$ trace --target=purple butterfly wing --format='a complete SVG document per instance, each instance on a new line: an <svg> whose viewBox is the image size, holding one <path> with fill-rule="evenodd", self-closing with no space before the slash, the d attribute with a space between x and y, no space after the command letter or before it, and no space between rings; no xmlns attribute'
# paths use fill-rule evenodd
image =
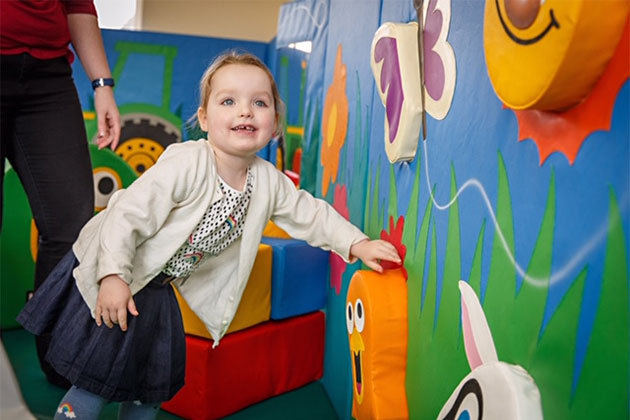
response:
<svg viewBox="0 0 630 420"><path fill-rule="evenodd" d="M437 0L430 0L427 10L423 35L425 80L425 87L427 92L431 98L437 101L441 98L444 92L445 82L445 67L441 57L437 52L432 50L436 44L443 26L443 15L441 11L435 9Z"/></svg>
<svg viewBox="0 0 630 420"><path fill-rule="evenodd" d="M376 63L383 61L380 80L380 90L387 93L387 97L385 106L387 119L389 128L389 142L393 143L397 133L400 121L404 95L402 84L397 47L395 38L385 37L377 41L374 51L374 55Z"/></svg>

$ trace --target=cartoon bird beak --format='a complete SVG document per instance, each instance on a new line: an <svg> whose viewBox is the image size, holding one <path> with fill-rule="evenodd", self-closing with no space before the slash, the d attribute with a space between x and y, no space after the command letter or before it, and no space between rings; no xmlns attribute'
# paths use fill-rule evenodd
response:
<svg viewBox="0 0 630 420"><path fill-rule="evenodd" d="M350 347L353 366L355 391L358 403L362 404L364 391L363 386L362 356L365 349L365 345L360 333L355 329L351 335L350 340Z"/></svg>

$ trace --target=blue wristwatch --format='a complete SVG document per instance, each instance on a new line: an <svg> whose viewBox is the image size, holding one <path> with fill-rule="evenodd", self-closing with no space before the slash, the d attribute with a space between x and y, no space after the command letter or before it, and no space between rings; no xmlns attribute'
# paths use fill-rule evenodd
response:
<svg viewBox="0 0 630 420"><path fill-rule="evenodd" d="M99 87L107 86L114 87L115 83L113 78L100 78L93 80L91 83L93 89L95 89Z"/></svg>

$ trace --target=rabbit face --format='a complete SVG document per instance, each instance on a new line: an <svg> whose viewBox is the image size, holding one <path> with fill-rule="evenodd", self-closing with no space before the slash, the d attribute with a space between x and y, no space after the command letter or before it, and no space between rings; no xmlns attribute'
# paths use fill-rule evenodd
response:
<svg viewBox="0 0 630 420"><path fill-rule="evenodd" d="M543 419L540 403L540 395L537 387L530 375L523 368L519 366L499 361L481 365L463 379L444 405L437 418L441 420L482 420L517 419L530 420Z"/></svg>
<svg viewBox="0 0 630 420"><path fill-rule="evenodd" d="M474 291L466 282L460 281L459 286L462 296L462 326L466 353L471 371L459 384L444 405L438 416L438 420L539 420L543 419L540 393L533 379L526 370L519 366L499 361L488 324L484 312Z"/></svg>

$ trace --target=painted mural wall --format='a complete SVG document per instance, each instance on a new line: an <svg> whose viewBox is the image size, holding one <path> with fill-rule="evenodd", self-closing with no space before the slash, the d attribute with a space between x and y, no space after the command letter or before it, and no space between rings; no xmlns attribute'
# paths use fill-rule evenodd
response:
<svg viewBox="0 0 630 420"><path fill-rule="evenodd" d="M416 157L392 164L386 150L387 136L401 113L387 108L387 95L409 85L404 74L375 77L371 69L375 32L385 23L405 24L419 21L413 1L302 0L282 6L277 44L313 39L313 51L307 65L303 173L304 185L334 205L344 215L375 238L383 234L405 249L406 286L407 328L407 348L404 387L410 419L436 418L460 383L474 369L462 329L462 294L457 282L464 280L478 297L499 361L522 368L536 385L543 417L552 419L629 418L629 325L628 304L630 200L629 58L627 4L611 2L607 7L620 9L599 12L593 2L566 2L549 0L528 10L514 10L514 2L498 0L431 0L422 2L426 125L418 125ZM324 384L341 419L351 417L358 399L369 399L365 371L357 387L358 353L349 352L353 320L348 323L348 310L356 311L356 297L349 303L348 289L358 265L348 266L331 257ZM481 390L487 409L501 396L496 389ZM378 66L394 68L381 47Z"/></svg>
<svg viewBox="0 0 630 420"><path fill-rule="evenodd" d="M392 41L386 41L376 50L375 34L384 23L405 24L419 20L412 0L300 0L282 6L276 44L120 31L104 31L105 47L117 81L116 96L127 130L117 154L137 175L150 166L163 146L200 135L184 124L197 108L197 81L213 56L236 45L258 54L271 66L288 107L283 156L288 169L300 168L300 186L331 202L340 213L374 237L384 237L395 243L404 259L404 270L393 269L379 286L395 277L391 287L379 289L380 300L370 305L374 293L350 294L350 284L360 265L349 265L332 255L326 324L326 350L323 383L341 419L363 416L360 404L379 401L367 381L376 370L390 367L373 357L388 340L378 334L394 333L395 351L405 350L401 388L408 418L432 419L444 411L456 415L451 397L461 392L460 384L489 360L521 367L535 384L545 419L629 418L629 324L628 303L630 208L630 98L627 14L578 9L593 2L549 0L534 10L512 11L503 0L424 0L423 7L424 117L414 104L397 127L394 120L403 115L404 101L386 109L390 92L405 92L414 71L395 71L415 62L400 52L398 65L392 64ZM74 67L89 134L94 132L89 82L78 66ZM31 263L31 225L29 217L20 221L20 252ZM394 163L387 149L400 141L413 144L416 156ZM468 331L476 338L485 321L495 353L479 346L472 356ZM289 42L312 40L314 49L307 55L285 51ZM350 351L354 332L361 335L363 360ZM486 410L500 397L496 390L482 388ZM381 315L396 312L396 326L383 330ZM271 161L277 158L276 149L264 152ZM575 25L585 14L591 17L584 26ZM623 35L610 30L617 27L626 21ZM398 128L407 130L413 135L396 136ZM138 136L137 125L149 127ZM393 418L385 409L380 418Z"/></svg>

